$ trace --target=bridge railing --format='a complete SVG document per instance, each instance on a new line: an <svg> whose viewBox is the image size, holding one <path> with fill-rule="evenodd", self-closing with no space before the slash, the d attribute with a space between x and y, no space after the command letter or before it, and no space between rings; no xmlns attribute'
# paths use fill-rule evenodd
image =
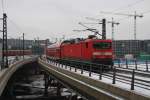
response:
<svg viewBox="0 0 150 100"><path fill-rule="evenodd" d="M84 62L72 60L70 61L69 59L69 61L62 59L64 60L60 59L54 59L48 58L48 60L45 58L41 58L46 61L47 61L47 63L51 64L58 67L70 70L71 71L77 72L78 69L78 73L80 70L80 74L84 74L85 72L88 73L89 78L90 77L92 77L92 75L97 75L99 78L99 80L103 80L101 79L106 78L112 81L112 84L116 84L116 82L123 83L129 85L130 85L130 89L133 90L134 90L135 86L141 88L148 90L150 90L150 88L147 87L150 87L147 83L149 83L149 81L143 79L135 78L135 74L138 72L135 72L135 69L132 69L131 73L129 74L131 75L125 76L122 74L118 73L116 68L118 67L116 66L111 66L100 64ZM103 70L106 68L111 68L107 70ZM109 72L111 73L106 73Z"/></svg>
<svg viewBox="0 0 150 100"><path fill-rule="evenodd" d="M145 59L147 60L145 60L131 59L132 60L128 59L116 59L115 58L114 63L117 67L128 69L135 69L136 70L149 72L150 70L150 60Z"/></svg>
<svg viewBox="0 0 150 100"><path fill-rule="evenodd" d="M17 62L18 61L20 61L27 58L32 57L30 56L25 56L24 58L21 56L15 56L11 57L8 57L8 67ZM1 66L2 64L1 63L3 62L0 62L0 70L3 70L5 68ZM32 54L32 56L33 56L33 55Z"/></svg>

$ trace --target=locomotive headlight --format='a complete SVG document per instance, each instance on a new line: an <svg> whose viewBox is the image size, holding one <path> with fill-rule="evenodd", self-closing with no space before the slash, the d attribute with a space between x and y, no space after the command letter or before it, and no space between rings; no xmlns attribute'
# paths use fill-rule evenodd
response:
<svg viewBox="0 0 150 100"><path fill-rule="evenodd" d="M104 55L108 55L108 56L113 54L111 53L113 52L105 52Z"/></svg>
<svg viewBox="0 0 150 100"><path fill-rule="evenodd" d="M100 55L98 56L103 55L109 56L112 55L112 52L93 52L94 57L95 56L96 56Z"/></svg>
<svg viewBox="0 0 150 100"><path fill-rule="evenodd" d="M101 52L93 52L94 57L95 56L99 55L103 55L103 53Z"/></svg>

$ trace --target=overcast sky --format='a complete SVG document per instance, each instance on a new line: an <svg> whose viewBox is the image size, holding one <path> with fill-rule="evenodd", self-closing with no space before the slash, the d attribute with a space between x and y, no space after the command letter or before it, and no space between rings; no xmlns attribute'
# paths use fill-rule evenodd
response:
<svg viewBox="0 0 150 100"><path fill-rule="evenodd" d="M122 13L133 14L136 10L137 14L141 14L144 12L148 12L149 10L149 13L145 13L143 18L137 18L137 39L150 39L150 0L3 0L4 2L4 9L8 16L8 32L9 36L14 38L17 37L21 36L21 33L25 32L25 37L29 39L33 39L39 37L41 38L39 39L44 39L48 38L54 41L56 37L57 38L62 38L64 34L66 39L69 38L82 37L86 37L90 34L94 34L88 31L84 32L75 32L72 30L81 29L85 29L85 28L79 25L78 22L98 22L96 21L87 20L85 17L91 17L99 19L106 18L107 21L111 20L112 16L113 17L115 18L113 19L121 24L117 26L115 26L115 38L116 40L121 39L134 39L134 22L133 17L122 16L106 14L99 13L102 11L118 13ZM107 23L107 38L111 38L111 25ZM98 28L101 33L101 26L99 25L86 25L94 28ZM0 15L2 18L2 2L0 2ZM2 25L0 21L0 29Z"/></svg>

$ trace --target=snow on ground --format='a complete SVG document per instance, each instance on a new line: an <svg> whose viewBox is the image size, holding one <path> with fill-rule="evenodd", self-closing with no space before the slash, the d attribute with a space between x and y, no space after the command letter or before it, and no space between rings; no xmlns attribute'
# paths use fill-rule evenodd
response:
<svg viewBox="0 0 150 100"><path fill-rule="evenodd" d="M23 56L16 56L18 57L14 56L8 56L8 63L10 67L12 64L15 64L13 63L19 60L23 60ZM33 56L29 55L25 55L24 58L25 59L31 58ZM0 66L0 71L1 69L1 64Z"/></svg>
<svg viewBox="0 0 150 100"><path fill-rule="evenodd" d="M146 65L146 61L137 61L137 69L140 70L146 71L148 66L148 70L150 71L150 60L149 62L148 60ZM128 64L128 68L132 69L136 69L136 66L134 61L129 61ZM125 61L121 61L120 63L120 67L125 68L127 68L126 62ZM115 60L114 65L119 67L118 61L117 63Z"/></svg>
<svg viewBox="0 0 150 100"><path fill-rule="evenodd" d="M148 65L144 64L137 64L137 70L139 70L146 71L148 66L148 71L150 71L150 63L146 64ZM128 64L128 68L132 69L136 69L136 65L134 64ZM120 67L123 68L127 68L126 64L120 64ZM116 62L114 65L118 67L119 67L119 66Z"/></svg>
<svg viewBox="0 0 150 100"><path fill-rule="evenodd" d="M2 69L4 70L0 70L0 79L1 77L4 73L5 73L7 69Z"/></svg>
<svg viewBox="0 0 150 100"><path fill-rule="evenodd" d="M150 90L149 90L135 86L134 89L135 90L129 90L131 89L131 85L129 84L123 83L119 81L116 80L116 84L112 84L112 79L110 79L104 76L102 76L102 80L99 80L99 74L95 73L93 73L92 71L91 76L90 78L94 79L107 83L121 88L135 92L136 92L143 95L150 96L149 93L150 95ZM83 70L83 74L82 75L89 77L89 72L84 70ZM144 79L149 81L150 79L150 78L147 78L139 76L134 76L137 78ZM66 70L70 70L70 68L71 67L67 66L67 69L64 68L66 67L63 65L63 69L64 69ZM77 72L75 73L81 74L81 69L77 69ZM54 66L56 66L54 63L50 63L47 59L47 62ZM72 66L71 71L75 72L75 67L74 69ZM57 65L57 67L62 68L62 67L60 67ZM141 67L141 64L140 65Z"/></svg>

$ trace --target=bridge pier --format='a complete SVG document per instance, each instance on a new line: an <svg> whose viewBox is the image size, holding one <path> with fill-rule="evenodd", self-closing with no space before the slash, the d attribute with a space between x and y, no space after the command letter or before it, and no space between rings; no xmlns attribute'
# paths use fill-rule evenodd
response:
<svg viewBox="0 0 150 100"><path fill-rule="evenodd" d="M62 85L57 81L57 96L61 96L61 89Z"/></svg>

